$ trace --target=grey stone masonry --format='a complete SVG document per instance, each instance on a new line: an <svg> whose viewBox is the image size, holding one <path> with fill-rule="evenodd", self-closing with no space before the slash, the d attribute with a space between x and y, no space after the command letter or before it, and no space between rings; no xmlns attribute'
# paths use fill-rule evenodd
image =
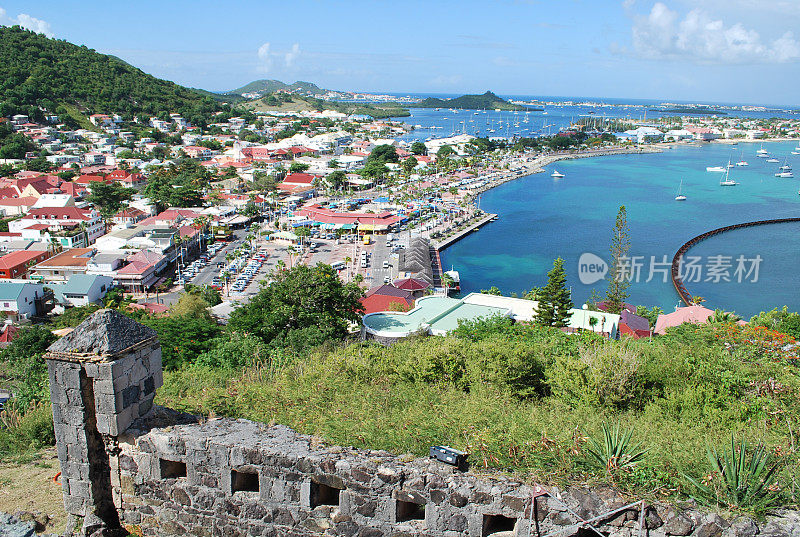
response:
<svg viewBox="0 0 800 537"><path fill-rule="evenodd" d="M84 517L84 535L116 535L124 527L147 536L188 535L199 537L273 536L284 537L324 535L328 537L573 537L579 536L634 537L690 536L695 537L800 537L800 514L794 510L775 513L760 521L703 511L691 502L684 505L648 504L624 497L612 489L556 488L523 483L508 477L464 471L430 459L399 458L386 452L331 446L282 426L270 426L245 420L225 419L206 420L153 405L155 390L162 384L160 347L152 331L114 312L102 310L89 317L71 335L55 343L45 356L49 368L54 421L66 511Z"/></svg>
<svg viewBox="0 0 800 537"><path fill-rule="evenodd" d="M613 537L664 537L674 535L742 537L760 535L800 536L800 517L792 511L759 523L748 518L726 519L690 504L678 507L661 504L643 506L609 489L546 488L525 484L509 478L465 472L429 459L402 460L386 452L323 445L318 439L299 434L284 426L269 426L244 420L218 419L202 422L158 407L152 416L133 425L119 440L120 450L115 468L114 500L124 524L139 525L145 535L243 536L248 535L287 536L312 535L374 537L392 536L471 537L527 537L597 535L579 524L591 519L602 535Z"/></svg>
<svg viewBox="0 0 800 537"><path fill-rule="evenodd" d="M154 331L112 310L100 310L86 319L69 334L51 345L44 357L47 363L50 380L52 408L66 512L86 518L93 524L86 531L120 526L111 495L111 459L117 449L116 437L136 420L151 413L156 389L163 383L160 345Z"/></svg>

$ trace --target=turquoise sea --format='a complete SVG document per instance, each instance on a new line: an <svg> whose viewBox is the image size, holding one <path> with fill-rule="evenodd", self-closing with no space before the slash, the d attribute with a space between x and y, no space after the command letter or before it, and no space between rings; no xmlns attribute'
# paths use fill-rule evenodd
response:
<svg viewBox="0 0 800 537"><path fill-rule="evenodd" d="M593 288L602 293L606 289L603 281L584 286L578 279L578 258L587 251L607 260L615 216L620 205L627 206L631 241L631 256L641 256L641 280L632 284L630 301L641 305L657 305L671 312L680 300L669 279L657 270L647 283L651 262L670 261L678 248L692 237L718 227L755 220L786 217L800 217L800 155L790 155L796 144L790 141L763 144L781 163L767 163L756 155L759 143L739 143L736 147L720 144L675 147L658 154L628 155L562 161L548 167L547 172L528 176L505 184L483 194L479 203L483 210L501 215L499 219L443 251L443 266L460 271L463 294L497 285L505 295L543 285L554 258L564 257L574 302L579 305L587 299ZM688 252L688 256L699 256L703 271L698 282L686 282L690 293L705 297L709 308L719 307L748 316L783 304L800 311L800 223L742 229L706 240ZM722 188L719 183L722 174L705 171L707 166L726 166L729 160L735 163L743 158L750 166L731 168L731 178L741 184ZM794 167L798 178L775 178L774 174L785 159ZM746 270L758 265L757 276L751 272L737 282L737 257L743 256ZM681 180L686 202L674 201ZM554 167L566 175L561 180L549 177ZM720 276L707 272L712 265ZM760 255L760 263L751 261Z"/></svg>

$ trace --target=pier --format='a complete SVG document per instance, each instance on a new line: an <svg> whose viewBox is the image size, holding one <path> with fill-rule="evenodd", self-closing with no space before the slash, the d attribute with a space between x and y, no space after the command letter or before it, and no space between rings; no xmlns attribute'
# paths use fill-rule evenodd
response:
<svg viewBox="0 0 800 537"><path fill-rule="evenodd" d="M800 222L800 218L795 217L793 218L787 218L764 220L748 222L721 227L704 233L693 238L689 241L683 244L673 257L671 269L671 276L673 284L682 301L688 306L693 305L692 299L692 295L686 288L682 280L680 273L680 264L683 257L690 248L702 241L713 236L732 230L763 225L783 223Z"/></svg>
<svg viewBox="0 0 800 537"><path fill-rule="evenodd" d="M465 236L486 224L496 219L499 216L495 214L486 214L485 217L467 227L463 230L455 234L440 241L436 241L433 246L438 251L445 249L450 245L456 242Z"/></svg>

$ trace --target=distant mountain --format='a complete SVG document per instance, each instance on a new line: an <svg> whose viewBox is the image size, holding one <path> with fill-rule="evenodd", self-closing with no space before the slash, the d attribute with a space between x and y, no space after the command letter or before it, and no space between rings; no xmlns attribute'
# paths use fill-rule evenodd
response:
<svg viewBox="0 0 800 537"><path fill-rule="evenodd" d="M443 108L466 109L487 109L492 110L496 109L507 110L531 110L528 107L516 105L505 100L490 91L480 95L465 95L451 99L427 98L412 106L420 108Z"/></svg>
<svg viewBox="0 0 800 537"><path fill-rule="evenodd" d="M150 75L113 56L101 54L84 46L78 46L63 40L55 40L15 26L0 28L0 115L23 112L36 119L43 115L42 107L52 113L73 117L95 113L118 113L124 116L154 115L164 112L178 112L195 124L221 108L219 103L193 90Z"/></svg>
<svg viewBox="0 0 800 537"><path fill-rule="evenodd" d="M223 94L232 94L257 93L266 94L281 90L296 92L302 93L306 95L321 95L327 92L313 83L302 81L297 81L291 84L287 84L281 81L272 79L264 79L254 81L234 90L227 92Z"/></svg>

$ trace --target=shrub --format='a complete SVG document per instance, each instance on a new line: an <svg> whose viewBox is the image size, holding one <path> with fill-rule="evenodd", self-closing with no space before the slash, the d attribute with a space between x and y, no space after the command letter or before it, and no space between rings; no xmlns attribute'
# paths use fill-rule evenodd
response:
<svg viewBox="0 0 800 537"><path fill-rule="evenodd" d="M6 409L0 413L0 456L17 455L51 445L55 444L51 407L49 403L32 403L24 411L16 409Z"/></svg>
<svg viewBox="0 0 800 537"><path fill-rule="evenodd" d="M645 457L647 450L641 448L641 444L632 442L633 428L622 430L618 422L611 428L605 421L602 425L602 436L599 441L593 437L588 437L588 443L585 449L589 463L605 468L606 472L613 473L620 469L629 470Z"/></svg>
<svg viewBox="0 0 800 537"><path fill-rule="evenodd" d="M697 499L707 504L728 507L734 507L759 513L779 504L779 488L775 478L780 466L762 443L751 449L745 439L737 444L732 434L730 442L730 448L720 455L711 446L707 450L707 456L710 466L711 473L698 480L689 476L685 476L697 490Z"/></svg>
<svg viewBox="0 0 800 537"><path fill-rule="evenodd" d="M211 348L197 357L196 364L204 367L237 369L260 361L269 359L269 349L260 339L253 336L234 333L227 337L217 338L213 340Z"/></svg>
<svg viewBox="0 0 800 537"><path fill-rule="evenodd" d="M569 354L557 356L549 381L552 392L569 404L588 404L593 406L623 409L642 403L644 385L641 373L642 363L637 347L632 343L626 340L620 342L585 345L581 347L577 356Z"/></svg>

